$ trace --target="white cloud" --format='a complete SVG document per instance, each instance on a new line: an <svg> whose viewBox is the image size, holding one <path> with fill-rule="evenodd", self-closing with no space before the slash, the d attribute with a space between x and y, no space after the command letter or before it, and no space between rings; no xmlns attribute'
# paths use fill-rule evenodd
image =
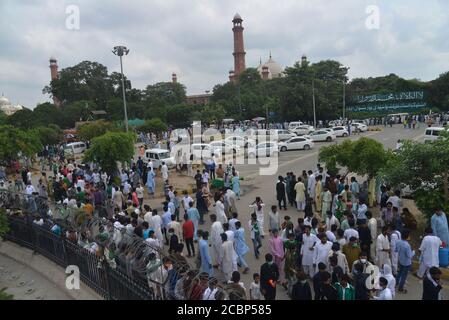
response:
<svg viewBox="0 0 449 320"><path fill-rule="evenodd" d="M110 72L119 70L118 59L111 52L113 45L124 44L132 50L124 61L125 73L135 87L141 88L159 81L170 81L172 72L176 72L180 82L186 85L189 93L200 93L211 89L215 84L227 81L228 70L233 66L232 16L238 11L243 18L247 66L256 66L260 59L267 60L270 49L275 60L283 66L292 65L304 53L313 61L324 59L335 59L350 67L350 77L378 76L393 73L408 78L432 79L449 69L449 43L447 39L449 2L440 0L421 1L417 0L342 0L338 1L322 0L248 0L244 1L198 0L108 1L68 0L27 1L1 0L0 7L3 17L0 22L1 48L0 55L0 89L12 100L33 107L39 102L50 100L40 92L49 82L48 58L52 55L57 57L60 68L71 66L83 60L97 61L107 66ZM80 30L74 31L65 28L65 7L72 4L80 7ZM366 6L373 4L380 7L380 30L365 29Z"/></svg>

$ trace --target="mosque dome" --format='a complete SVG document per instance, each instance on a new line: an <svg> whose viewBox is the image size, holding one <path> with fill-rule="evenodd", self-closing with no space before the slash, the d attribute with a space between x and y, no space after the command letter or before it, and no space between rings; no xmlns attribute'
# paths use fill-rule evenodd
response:
<svg viewBox="0 0 449 320"><path fill-rule="evenodd" d="M10 105L10 101L4 96L1 96L0 99L0 106L8 106Z"/></svg>
<svg viewBox="0 0 449 320"><path fill-rule="evenodd" d="M284 70L281 65L280 65L272 58L271 53L269 58L264 64L260 64L258 68L257 69L262 76L262 69L267 66L269 73L268 78L270 79L274 78L278 78L283 76L283 72Z"/></svg>
<svg viewBox="0 0 449 320"><path fill-rule="evenodd" d="M233 21L236 20L242 20L241 16L237 13L236 13L233 19Z"/></svg>

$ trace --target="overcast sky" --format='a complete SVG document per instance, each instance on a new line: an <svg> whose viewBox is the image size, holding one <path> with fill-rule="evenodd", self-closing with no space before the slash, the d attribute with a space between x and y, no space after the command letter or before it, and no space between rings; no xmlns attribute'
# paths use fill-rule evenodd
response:
<svg viewBox="0 0 449 320"><path fill-rule="evenodd" d="M215 84L227 81L228 71L233 68L233 52L232 18L237 11L243 18L244 34L247 67L257 66L260 58L267 60L270 49L274 59L283 66L290 66L304 54L313 62L325 59L335 59L350 67L350 77L378 76L395 73L403 77L430 80L449 70L449 1L443 0L337 0L152 0L70 0L0 0L0 7L0 93L4 93L14 104L19 103L31 108L40 103L51 100L40 91L50 82L49 57L56 56L60 70L84 60L97 61L107 66L110 72L119 70L119 59L110 52L115 45L123 44L130 48L130 54L124 60L124 70L134 87L141 88L160 81L170 81L172 72L178 73L178 81L186 85L188 94L198 94L212 89ZM77 5L80 11L79 31L66 28L67 5ZM380 11L380 24L378 29L366 28L366 7L376 4Z"/></svg>

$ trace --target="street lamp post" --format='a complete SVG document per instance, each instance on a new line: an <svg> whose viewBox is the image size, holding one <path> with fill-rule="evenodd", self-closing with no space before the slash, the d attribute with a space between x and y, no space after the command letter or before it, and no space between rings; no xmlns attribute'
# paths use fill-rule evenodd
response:
<svg viewBox="0 0 449 320"><path fill-rule="evenodd" d="M343 76L343 121L345 120L345 116L346 102L346 88L345 90L346 83L346 79L344 74ZM343 67L342 70L347 72L350 68L351 67Z"/></svg>
<svg viewBox="0 0 449 320"><path fill-rule="evenodd" d="M126 132L128 132L128 123L127 108L126 103L125 86L123 70L122 56L127 54L129 53L129 49L128 49L124 46L115 46L113 51L112 52L120 58L121 76L122 88L124 107L124 115Z"/></svg>
<svg viewBox="0 0 449 320"><path fill-rule="evenodd" d="M313 100L313 110L314 124L315 129L316 127L316 110L315 93L315 80L313 76L312 83L312 90L313 98L312 96Z"/></svg>

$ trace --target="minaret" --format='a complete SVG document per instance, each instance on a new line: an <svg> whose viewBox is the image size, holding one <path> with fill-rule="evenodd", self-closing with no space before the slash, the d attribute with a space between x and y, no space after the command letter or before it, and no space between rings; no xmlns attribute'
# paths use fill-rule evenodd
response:
<svg viewBox="0 0 449 320"><path fill-rule="evenodd" d="M173 84L177 83L177 77L176 73L172 73L172 83L175 83Z"/></svg>
<svg viewBox="0 0 449 320"><path fill-rule="evenodd" d="M268 80L269 78L269 70L268 66L263 66L262 69L262 79L264 80Z"/></svg>
<svg viewBox="0 0 449 320"><path fill-rule="evenodd" d="M230 82L234 82L235 78L234 72L235 71L231 70L229 72L229 80Z"/></svg>
<svg viewBox="0 0 449 320"><path fill-rule="evenodd" d="M51 57L49 61L50 61L50 67L49 65L51 72L51 79L52 81L58 79L58 67L56 58L52 57ZM59 106L60 106L60 102L58 98L53 95L53 101L54 105Z"/></svg>
<svg viewBox="0 0 449 320"><path fill-rule="evenodd" d="M242 26L242 19L237 12L233 19L233 23L234 43L234 54L233 52L234 60L234 81L238 81L240 74L246 69L245 62L245 57L246 53L244 50L243 32L244 28Z"/></svg>

